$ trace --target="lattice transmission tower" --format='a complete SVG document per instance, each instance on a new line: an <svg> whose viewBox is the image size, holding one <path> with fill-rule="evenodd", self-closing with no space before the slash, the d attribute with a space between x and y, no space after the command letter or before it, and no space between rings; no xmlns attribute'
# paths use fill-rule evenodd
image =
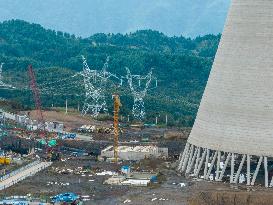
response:
<svg viewBox="0 0 273 205"><path fill-rule="evenodd" d="M99 113L106 112L108 111L106 102L105 98L108 80L111 78L111 81L116 80L118 80L121 84L122 80L122 79L113 74L108 71L109 65L109 57L107 57L106 61L104 64L103 68L100 70L94 70L90 69L84 56L82 56L83 62L83 70L80 74L82 75L84 79L85 97L84 105L82 110L82 114L84 115L88 113L89 113L94 117L98 116Z"/></svg>
<svg viewBox="0 0 273 205"><path fill-rule="evenodd" d="M132 110L133 117L138 120L142 121L145 117L145 112L144 99L151 84L151 82L153 79L152 75L153 73L153 68L146 76L136 75L132 75L130 70L126 67L127 72L127 76L126 76L129 86L130 89L134 99L134 102ZM155 85L157 88L157 79ZM134 85L135 81L137 85Z"/></svg>
<svg viewBox="0 0 273 205"><path fill-rule="evenodd" d="M0 66L0 87L13 88L14 88L14 87L10 85L3 82L2 70L4 63L1 63Z"/></svg>

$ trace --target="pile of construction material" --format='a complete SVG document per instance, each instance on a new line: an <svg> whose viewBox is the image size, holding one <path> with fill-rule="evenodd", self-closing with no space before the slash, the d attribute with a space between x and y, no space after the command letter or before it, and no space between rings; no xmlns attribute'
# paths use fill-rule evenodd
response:
<svg viewBox="0 0 273 205"><path fill-rule="evenodd" d="M76 131L84 133L103 133L108 134L113 132L113 129L108 127L97 127L94 125L83 125Z"/></svg>
<svg viewBox="0 0 273 205"><path fill-rule="evenodd" d="M129 166L123 166L121 169L121 175L114 175L110 178L105 181L104 184L115 185L136 186L147 186L157 181L157 175L156 173L140 172L131 172L131 170Z"/></svg>
<svg viewBox="0 0 273 205"><path fill-rule="evenodd" d="M78 130L79 132L88 133L94 133L96 129L96 126L94 125L82 125Z"/></svg>
<svg viewBox="0 0 273 205"><path fill-rule="evenodd" d="M46 131L50 132L63 133L64 129L64 124L60 122L45 122L45 127Z"/></svg>
<svg viewBox="0 0 273 205"><path fill-rule="evenodd" d="M119 174L113 171L109 171L100 169L93 169L80 167L73 168L61 167L52 167L52 169L53 173L58 174L73 175L90 176L88 177L97 176L104 176L108 175L109 176L117 175Z"/></svg>
<svg viewBox="0 0 273 205"><path fill-rule="evenodd" d="M52 171L59 174L70 174L81 175L91 172L88 170L82 168L84 167L78 167L73 169L64 167L52 167Z"/></svg>
<svg viewBox="0 0 273 205"><path fill-rule="evenodd" d="M129 160L136 161L147 158L167 158L168 156L168 148L161 148L154 145L149 145L151 146L119 146L118 149L118 156L120 160ZM108 146L108 147L102 150L101 152L100 159L102 160L105 158L111 159L114 158L114 150L113 146Z"/></svg>

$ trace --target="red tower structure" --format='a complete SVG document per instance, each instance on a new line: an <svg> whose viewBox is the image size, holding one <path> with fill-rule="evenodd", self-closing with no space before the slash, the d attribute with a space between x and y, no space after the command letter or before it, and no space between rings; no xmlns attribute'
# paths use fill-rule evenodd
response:
<svg viewBox="0 0 273 205"><path fill-rule="evenodd" d="M39 88L38 88L35 76L32 65L29 65L28 68L28 72L30 79L30 86L32 90L35 104L35 106L37 114L38 123L42 124L42 129L44 129L44 120L41 108L41 102Z"/></svg>

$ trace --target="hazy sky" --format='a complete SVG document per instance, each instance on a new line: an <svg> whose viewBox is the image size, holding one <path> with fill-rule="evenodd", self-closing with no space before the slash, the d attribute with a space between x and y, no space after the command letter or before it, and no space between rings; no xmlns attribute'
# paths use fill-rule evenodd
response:
<svg viewBox="0 0 273 205"><path fill-rule="evenodd" d="M152 29L160 31L168 35L182 35L194 37L198 35L202 35L210 33L218 33L222 32L223 27L230 2L230 0L0 0L0 21L12 19L21 19L30 22L38 23L47 28L63 31L86 37L98 32L109 33L124 33L142 29Z"/></svg>

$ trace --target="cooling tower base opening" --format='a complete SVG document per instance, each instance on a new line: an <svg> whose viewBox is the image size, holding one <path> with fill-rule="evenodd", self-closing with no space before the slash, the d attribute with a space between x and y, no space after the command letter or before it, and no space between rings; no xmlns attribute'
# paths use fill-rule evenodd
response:
<svg viewBox="0 0 273 205"><path fill-rule="evenodd" d="M183 152L180 156L178 162L178 171L185 174L185 176L190 177L195 177L202 178L206 180L210 180L222 182L228 182L236 184L240 183L241 184L251 185L252 186L256 184L261 184L267 187L273 187L273 160L265 156L256 156L245 154L241 154L225 152L196 146L192 144L187 143Z"/></svg>

